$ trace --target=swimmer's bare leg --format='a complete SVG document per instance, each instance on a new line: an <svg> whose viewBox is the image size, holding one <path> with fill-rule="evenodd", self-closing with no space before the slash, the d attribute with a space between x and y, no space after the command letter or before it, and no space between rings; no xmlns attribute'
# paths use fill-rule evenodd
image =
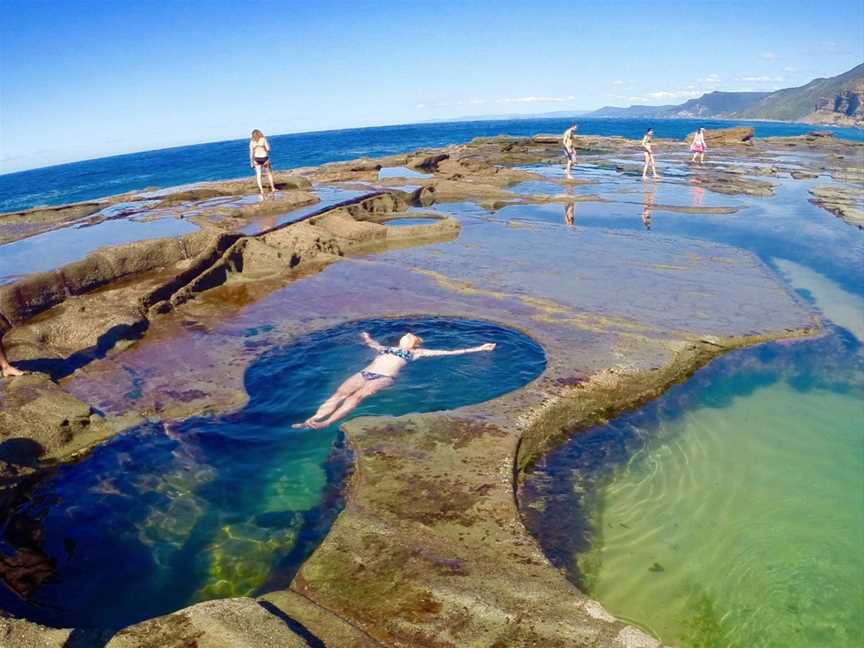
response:
<svg viewBox="0 0 864 648"><path fill-rule="evenodd" d="M271 188L271 193L276 193L276 190L273 175L272 169L272 165L268 160L267 167L267 171Z"/></svg>
<svg viewBox="0 0 864 648"><path fill-rule="evenodd" d="M259 190L259 195L262 199L264 194L263 189L261 174L261 165L256 163L255 162L254 166L256 174L256 179Z"/></svg>
<svg viewBox="0 0 864 648"><path fill-rule="evenodd" d="M313 423L320 419L325 417L332 413L339 405L342 401L363 388L366 382L360 373L356 373L351 376L342 383L333 395L323 402L313 416L308 419L303 423L294 424L292 427L298 428L305 427L314 427Z"/></svg>
<svg viewBox="0 0 864 648"><path fill-rule="evenodd" d="M341 406L326 419L322 421L314 421L309 423L309 427L318 428L323 428L328 426L343 418L356 408L362 401L380 391L392 385L395 381L390 378L378 378L378 379L367 381L364 387L347 397L343 402Z"/></svg>

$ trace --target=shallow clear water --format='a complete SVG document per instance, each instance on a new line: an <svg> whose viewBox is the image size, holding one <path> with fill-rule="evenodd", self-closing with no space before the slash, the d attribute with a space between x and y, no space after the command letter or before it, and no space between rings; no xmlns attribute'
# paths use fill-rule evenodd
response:
<svg viewBox="0 0 864 648"><path fill-rule="evenodd" d="M0 175L0 213L24 209L34 206L67 203L152 187L162 188L198 182L249 176L247 140L241 139L123 155ZM408 152L423 147L436 147L466 142L476 137L501 135L528 136L540 133L561 133L572 123L573 119L524 119L508 120L418 124L268 136L272 147L271 157L275 170L288 169L362 157L377 157ZM798 135L814 130L814 125L764 122L734 122L708 120L578 119L579 133L587 135L617 135L638 139L650 125L658 138L683 138L698 127L717 128L752 124L759 137ZM819 126L817 130L830 130L843 139L864 140L862 129Z"/></svg>
<svg viewBox="0 0 864 648"><path fill-rule="evenodd" d="M389 219L384 222L388 226L401 226L422 225L426 225L435 223L439 219L431 218L415 217L417 218L403 218Z"/></svg>
<svg viewBox="0 0 864 648"><path fill-rule="evenodd" d="M597 183L574 188L576 193L595 193L612 202L574 202L570 214L563 204L510 206L496 212L495 218L562 227L570 216L572 237L598 230L643 231L645 236L673 236L711 240L749 250L777 272L788 286L832 323L825 338L814 341L765 345L721 358L650 405L605 425L580 434L546 458L528 478L519 497L528 523L549 558L616 615L647 628L672 646L853 646L864 633L864 410L864 235L808 202L808 183L775 177L776 195L766 199L718 195L678 181L644 182L585 170ZM736 207L733 214L688 214L663 210L663 205ZM549 169L546 175L560 178L561 170Z"/></svg>
<svg viewBox="0 0 864 648"><path fill-rule="evenodd" d="M279 214L273 214L269 216L253 218L249 223L238 231L243 234L253 235L275 227L300 220L314 213L333 206L339 203L363 195L363 191L332 187L319 186L312 191L319 197L319 202Z"/></svg>
<svg viewBox="0 0 864 648"><path fill-rule="evenodd" d="M383 180L391 178L426 178L431 177L432 174L417 171L404 166L398 167L382 167L379 171L379 179Z"/></svg>
<svg viewBox="0 0 864 648"><path fill-rule="evenodd" d="M176 425L147 424L109 441L79 463L62 467L27 494L1 524L0 554L37 560L47 572L27 602L0 586L0 609L40 622L63 627L118 627L202 600L245 595L287 585L299 565L323 537L340 508L340 487L350 461L337 438L337 425L323 430L294 430L289 425L306 419L341 382L372 360L375 354L358 339L364 329L383 343L392 343L408 329L422 336L429 348L462 348L493 340L498 346L494 352L418 360L405 368L394 386L365 401L356 414L402 414L455 408L493 398L526 384L545 369L545 352L526 335L487 322L433 318L357 321L300 338L291 345L268 352L246 370L245 383L250 401L243 409L225 416L192 418ZM247 331L251 338L267 333L267 325Z"/></svg>
<svg viewBox="0 0 864 648"><path fill-rule="evenodd" d="M199 230L195 224L173 216L144 220L122 217L112 220L106 220L93 225L79 223L33 236L0 246L0 284L9 283L29 273L47 271L83 258L100 247L128 243L143 240L184 235Z"/></svg>
<svg viewBox="0 0 864 648"><path fill-rule="evenodd" d="M818 341L768 345L727 355L638 412L577 436L539 465L522 495L525 512L547 555L612 613L645 626L670 645L714 647L801 646L856 647L864 633L864 438L862 394L864 369L860 343L840 328Z"/></svg>

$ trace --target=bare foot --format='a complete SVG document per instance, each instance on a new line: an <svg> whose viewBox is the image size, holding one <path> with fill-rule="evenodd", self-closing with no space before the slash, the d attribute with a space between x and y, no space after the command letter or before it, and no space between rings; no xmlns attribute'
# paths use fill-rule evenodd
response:
<svg viewBox="0 0 864 648"><path fill-rule="evenodd" d="M5 378L6 377L12 377L21 376L25 373L11 365L6 365L0 369L0 375Z"/></svg>

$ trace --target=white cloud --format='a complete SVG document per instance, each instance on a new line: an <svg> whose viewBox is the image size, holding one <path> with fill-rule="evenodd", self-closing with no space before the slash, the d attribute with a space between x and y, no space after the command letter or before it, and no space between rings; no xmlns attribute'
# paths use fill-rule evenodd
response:
<svg viewBox="0 0 864 648"><path fill-rule="evenodd" d="M797 68L793 66L785 66L783 69L784 72L790 73L798 71L798 68Z"/></svg>
<svg viewBox="0 0 864 648"><path fill-rule="evenodd" d="M685 99L697 97L703 95L704 91L700 89L683 89L685 90L667 91L659 91L647 93L647 97L657 100L666 99Z"/></svg>
<svg viewBox="0 0 864 648"><path fill-rule="evenodd" d="M510 98L500 98L495 100L495 103L503 104L512 103L525 103L548 102L558 102L575 101L576 97L571 95L569 96L556 97L538 96L529 96Z"/></svg>
<svg viewBox="0 0 864 648"><path fill-rule="evenodd" d="M441 101L432 103L422 103L416 104L416 108L420 109L428 107L440 108L444 107L475 106L483 105L489 103L503 104L524 103L540 103L547 102L556 103L576 101L577 97L573 95L567 96L536 96L508 97L491 100L482 98L477 98L454 100Z"/></svg>
<svg viewBox="0 0 864 648"><path fill-rule="evenodd" d="M613 82L612 80L612 85L618 86L626 84L625 83L625 81L621 80L614 80Z"/></svg>
<svg viewBox="0 0 864 648"><path fill-rule="evenodd" d="M752 83L779 83L784 81L784 78L781 76L771 76L763 75L761 76L748 76L740 77L736 79L738 81Z"/></svg>
<svg viewBox="0 0 864 648"><path fill-rule="evenodd" d="M777 60L779 57L776 53L772 52L763 52L760 56L761 56L761 58L765 60L772 61Z"/></svg>

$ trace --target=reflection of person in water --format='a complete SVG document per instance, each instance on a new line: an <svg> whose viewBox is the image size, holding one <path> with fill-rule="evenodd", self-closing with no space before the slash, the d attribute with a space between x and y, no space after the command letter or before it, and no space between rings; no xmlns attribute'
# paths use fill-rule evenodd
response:
<svg viewBox="0 0 864 648"><path fill-rule="evenodd" d="M702 207L704 199L705 190L700 186L696 184L692 184L692 192L693 202L692 207Z"/></svg>
<svg viewBox="0 0 864 648"><path fill-rule="evenodd" d="M419 348L423 341L420 337L410 333L403 335L397 347L386 347L373 340L366 331L360 335L365 344L377 352L377 357L362 370L345 380L333 395L321 404L315 414L303 423L293 424L294 428L324 428L343 418L356 408L363 400L392 385L401 370L408 362L422 358L459 355L494 350L496 345L490 342L476 347L454 350L436 350Z"/></svg>
<svg viewBox="0 0 864 648"><path fill-rule="evenodd" d="M571 201L566 204L564 212L564 219L565 223L569 226L574 226L575 220L575 201Z"/></svg>
<svg viewBox="0 0 864 648"><path fill-rule="evenodd" d="M651 230L651 212L653 208L655 200L656 186L652 184L649 189L647 187L643 194L643 203L642 220L643 224L647 230Z"/></svg>

